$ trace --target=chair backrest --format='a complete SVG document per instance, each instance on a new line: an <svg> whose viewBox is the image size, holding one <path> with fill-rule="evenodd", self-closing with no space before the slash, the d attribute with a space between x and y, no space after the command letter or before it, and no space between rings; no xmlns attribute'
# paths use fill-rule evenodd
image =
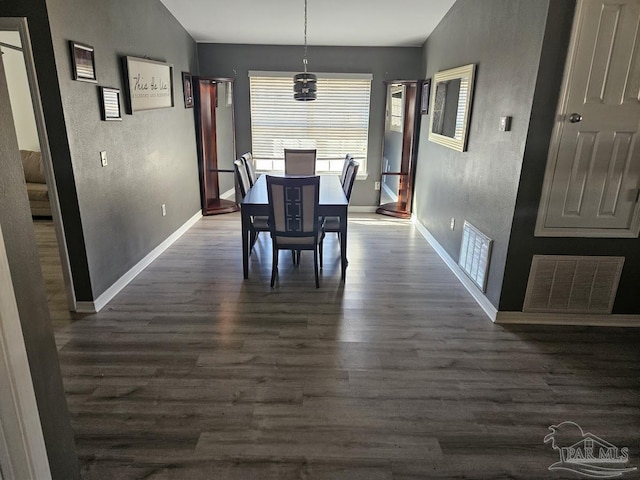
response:
<svg viewBox="0 0 640 480"><path fill-rule="evenodd" d="M269 205L270 224L272 235L276 239L284 237L318 237L318 221L319 187L320 176L302 177L279 177L267 175L266 179Z"/></svg>
<svg viewBox="0 0 640 480"><path fill-rule="evenodd" d="M347 170L351 161L355 158L350 154L346 154L344 162L342 171L340 177L340 181L343 186L344 186Z"/></svg>
<svg viewBox="0 0 640 480"><path fill-rule="evenodd" d="M351 159L347 168L345 175L345 180L343 184L343 190L348 200L349 200L352 192L353 187L360 164L356 160Z"/></svg>
<svg viewBox="0 0 640 480"><path fill-rule="evenodd" d="M242 198L244 198L251 187L245 164L245 163L242 159L238 159L234 161L234 167L237 180Z"/></svg>
<svg viewBox="0 0 640 480"><path fill-rule="evenodd" d="M251 186L253 186L257 180L257 175L255 169L251 152L247 152L240 157L244 161L249 181Z"/></svg>
<svg viewBox="0 0 640 480"><path fill-rule="evenodd" d="M316 161L316 149L285 149L284 152L285 170L285 174L290 175L315 175Z"/></svg>

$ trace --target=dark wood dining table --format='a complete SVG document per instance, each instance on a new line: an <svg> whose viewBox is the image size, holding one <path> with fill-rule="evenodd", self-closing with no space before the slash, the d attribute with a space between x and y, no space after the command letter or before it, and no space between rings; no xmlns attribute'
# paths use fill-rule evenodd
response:
<svg viewBox="0 0 640 480"><path fill-rule="evenodd" d="M326 216L339 217L340 221L340 236L341 262L342 280L345 280L347 261L346 255L347 239L347 218L348 200L344 192L338 175L320 175L320 185L318 215L322 217ZM251 216L269 216L268 197L266 183L266 175L261 175L247 193L241 202L242 233L243 267L244 278L247 279L249 271L250 238Z"/></svg>

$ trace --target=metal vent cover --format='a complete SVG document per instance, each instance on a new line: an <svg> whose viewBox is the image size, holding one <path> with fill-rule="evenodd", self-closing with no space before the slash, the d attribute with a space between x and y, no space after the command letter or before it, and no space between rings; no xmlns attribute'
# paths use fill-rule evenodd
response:
<svg viewBox="0 0 640 480"><path fill-rule="evenodd" d="M625 257L593 256L539 255L534 255L532 262L523 309L524 312L601 313L611 313Z"/></svg>
<svg viewBox="0 0 640 480"><path fill-rule="evenodd" d="M482 292L486 292L486 286L489 262L491 251L493 241L470 223L465 221L463 227L463 233L458 264L471 280L480 288Z"/></svg>

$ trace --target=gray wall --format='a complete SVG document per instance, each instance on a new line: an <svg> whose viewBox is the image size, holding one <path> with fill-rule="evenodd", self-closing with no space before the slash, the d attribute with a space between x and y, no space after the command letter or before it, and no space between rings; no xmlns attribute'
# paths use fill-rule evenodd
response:
<svg viewBox="0 0 640 480"><path fill-rule="evenodd" d="M527 134L549 0L458 0L426 42L423 50L427 79L439 71L472 63L477 64L475 89L469 133L468 151L461 153L428 141L428 117L423 117L421 126L416 174L414 212L452 258L458 261L463 221L467 220L494 240L486 296L497 307L499 302L520 173ZM512 131L498 132L499 118L503 115L513 115ZM456 221L455 231L449 230L452 216Z"/></svg>
<svg viewBox="0 0 640 480"><path fill-rule="evenodd" d="M0 177L0 218L25 344L51 471L54 479L67 480L79 478L79 473L73 435L66 403L55 342L39 260L24 178L2 63L0 60L0 169L2 173Z"/></svg>
<svg viewBox="0 0 640 480"><path fill-rule="evenodd" d="M533 235L539 204L548 150L566 55L566 47L570 33L574 1L550 2L550 12L538 76L530 127L524 155L524 160L509 249L502 296L500 302L500 310L511 311L521 311L531 262L533 254L596 255L617 255L626 257L623 272L614 306L613 312L620 314L640 314L640 298L637 293L640 282L640 239L558 238L537 238Z"/></svg>
<svg viewBox="0 0 640 480"><path fill-rule="evenodd" d="M374 182L380 179L384 125L385 91L384 80L407 79L416 79L421 77L421 57L419 48L329 47L308 47L309 68L311 72L364 73L373 73L371 96L367 172L369 176L366 181L356 181L351 202L355 205L376 205L378 200L378 192L374 190ZM235 77L235 117L237 133L237 153L241 154L251 150L251 132L248 70L254 70L298 72L302 67L303 46L236 45L224 44L198 44L198 57L201 76Z"/></svg>
<svg viewBox="0 0 640 480"><path fill-rule="evenodd" d="M184 109L181 76L181 71L197 71L196 46L193 40L158 0L117 0L87 2L83 0L48 0L49 15L72 166L92 287L92 299L96 298L200 209L193 109ZM72 80L69 39L94 46L98 85L120 88L124 100L126 95L121 58L126 55L151 58L173 64L174 107L125 115L122 122L101 122L98 89L96 85ZM101 168L99 153L102 149L107 151L110 165ZM166 204L167 216L161 217L161 204Z"/></svg>

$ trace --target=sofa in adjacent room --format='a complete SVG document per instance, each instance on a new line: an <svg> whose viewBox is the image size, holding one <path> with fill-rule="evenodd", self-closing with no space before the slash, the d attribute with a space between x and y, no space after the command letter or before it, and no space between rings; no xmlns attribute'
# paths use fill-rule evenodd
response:
<svg viewBox="0 0 640 480"><path fill-rule="evenodd" d="M50 217L51 213L49 194L46 183L42 161L41 153L36 151L20 150L21 156L32 216L37 217L43 216Z"/></svg>

